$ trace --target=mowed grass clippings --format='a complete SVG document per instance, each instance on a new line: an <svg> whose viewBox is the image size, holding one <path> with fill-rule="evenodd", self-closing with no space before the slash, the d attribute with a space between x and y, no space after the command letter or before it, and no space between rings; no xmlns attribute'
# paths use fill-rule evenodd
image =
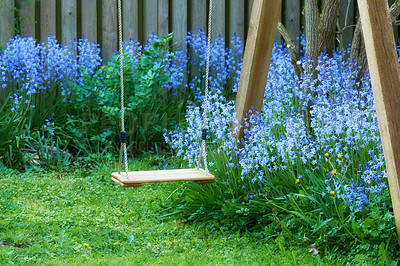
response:
<svg viewBox="0 0 400 266"><path fill-rule="evenodd" d="M324 257L310 255L304 247L288 248L284 251L270 239L264 241L251 233L239 234L214 230L211 232L200 225L184 223L171 217L161 218L162 209L159 204L164 204L171 192L175 189L175 185L170 183L145 185L139 188L121 188L110 180L107 166L102 166L88 175L80 171L70 173L37 171L22 173L3 169L0 179L0 265L23 264L50 264L67 265L71 264L104 265L160 264L165 265L197 265L205 263L217 265L236 264L290 265L294 263L307 264L326 264Z"/></svg>

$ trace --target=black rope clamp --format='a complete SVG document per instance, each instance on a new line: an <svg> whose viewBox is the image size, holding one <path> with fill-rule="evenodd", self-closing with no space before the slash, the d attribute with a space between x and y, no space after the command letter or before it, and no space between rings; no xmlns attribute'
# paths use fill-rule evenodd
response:
<svg viewBox="0 0 400 266"><path fill-rule="evenodd" d="M202 132L202 140L204 140L204 142L207 138L207 129L203 129Z"/></svg>
<svg viewBox="0 0 400 266"><path fill-rule="evenodd" d="M120 134L120 143L127 143L127 132L125 131L121 131Z"/></svg>

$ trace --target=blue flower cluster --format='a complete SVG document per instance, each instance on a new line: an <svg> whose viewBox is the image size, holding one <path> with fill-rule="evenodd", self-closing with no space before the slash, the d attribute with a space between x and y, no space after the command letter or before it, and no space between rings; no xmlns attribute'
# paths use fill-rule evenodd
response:
<svg viewBox="0 0 400 266"><path fill-rule="evenodd" d="M364 206L369 204L369 193L380 193L387 185L384 160L370 79L367 74L360 82L356 82L358 68L346 57L337 52L331 58L323 54L319 59L316 79L314 73L309 70L310 63L307 57L302 58L300 62L305 70L300 79L295 75L287 49L280 45L275 45L273 52L263 106L261 114L250 111L244 125L237 124L234 113L234 100L227 98L224 90L226 82L233 81L236 89L239 80L243 47L238 37L232 38L234 50L226 49L222 39L216 39L211 48L211 68L210 85L211 93L207 126L211 135L210 141L216 144L213 149L227 158L226 167L239 167L242 179L250 181L260 186L271 176L278 172L287 174L288 183L300 178L305 180L309 172L325 181L327 190L320 195L327 197L333 195L344 200L352 209L359 210ZM198 156L202 121L200 104L203 98L201 86L204 82L204 76L192 74L193 78L188 86L196 91L196 101L188 106L186 115L187 127L165 133L165 139L177 153L193 165ZM206 57L206 38L203 32L188 35L188 43L196 57L190 61L198 68L204 70ZM236 123L237 128L244 126L245 140L238 146L231 125ZM311 116L311 121L307 121L305 113L308 109Z"/></svg>
<svg viewBox="0 0 400 266"><path fill-rule="evenodd" d="M14 94L12 97L15 104L15 109L19 108L21 102L30 104L33 95L38 94L52 87L56 87L59 89L61 96L67 98L71 92L68 84L71 82L80 82L82 68L91 73L101 64L100 51L96 44L90 43L86 39L75 40L68 46L64 46L58 43L55 37L50 35L46 43L38 42L31 37L21 37L17 35L9 41L5 50L0 53L0 73L1 87L4 89L10 86ZM34 103L31 103L31 107L34 108Z"/></svg>

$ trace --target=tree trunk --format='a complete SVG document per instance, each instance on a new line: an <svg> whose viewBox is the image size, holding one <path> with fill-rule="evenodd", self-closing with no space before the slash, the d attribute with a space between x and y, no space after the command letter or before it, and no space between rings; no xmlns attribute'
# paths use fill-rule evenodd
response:
<svg viewBox="0 0 400 266"><path fill-rule="evenodd" d="M331 56L336 46L336 30L337 20L339 12L341 5L341 0L326 0L323 7L321 19L318 26L318 56L325 51Z"/></svg>
<svg viewBox="0 0 400 266"><path fill-rule="evenodd" d="M360 68L358 79L360 79L368 69L368 64L365 47L360 19L359 19L356 26L352 43L351 53L350 57L354 60ZM397 24L396 23L396 19L400 14L400 0L396 0L390 8L390 18L393 25Z"/></svg>
<svg viewBox="0 0 400 266"><path fill-rule="evenodd" d="M315 68L317 64L318 60L318 34L317 30L319 21L318 22L319 17L318 0L305 0L305 16L306 46L306 52L309 57L313 62L313 68Z"/></svg>

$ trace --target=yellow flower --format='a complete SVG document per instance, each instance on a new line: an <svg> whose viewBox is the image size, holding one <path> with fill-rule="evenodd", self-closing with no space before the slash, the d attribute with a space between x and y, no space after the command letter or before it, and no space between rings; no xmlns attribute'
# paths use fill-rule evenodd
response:
<svg viewBox="0 0 400 266"><path fill-rule="evenodd" d="M174 158L173 154L171 157L172 158Z"/></svg>
<svg viewBox="0 0 400 266"><path fill-rule="evenodd" d="M85 247L89 247L89 244L85 243L82 245Z"/></svg>
<svg viewBox="0 0 400 266"><path fill-rule="evenodd" d="M300 181L300 179L298 177L296 180L296 183L299 183Z"/></svg>
<svg viewBox="0 0 400 266"><path fill-rule="evenodd" d="M114 244L116 245L120 245L120 243L118 241Z"/></svg>
<svg viewBox="0 0 400 266"><path fill-rule="evenodd" d="M371 181L368 181L368 185L371 185Z"/></svg>
<svg viewBox="0 0 400 266"><path fill-rule="evenodd" d="M337 171L336 169L333 169L331 172L332 175L336 175Z"/></svg>
<svg viewBox="0 0 400 266"><path fill-rule="evenodd" d="M277 162L273 162L273 165L277 165L278 163Z"/></svg>
<svg viewBox="0 0 400 266"><path fill-rule="evenodd" d="M221 145L220 147L222 150L223 146L223 145Z"/></svg>
<svg viewBox="0 0 400 266"><path fill-rule="evenodd" d="M329 153L325 153L325 157L329 157Z"/></svg>
<svg viewBox="0 0 400 266"><path fill-rule="evenodd" d="M330 194L333 196L335 196L335 191L330 191Z"/></svg>
<svg viewBox="0 0 400 266"><path fill-rule="evenodd" d="M339 154L337 155L338 159L341 159L343 157L341 156L343 155Z"/></svg>

